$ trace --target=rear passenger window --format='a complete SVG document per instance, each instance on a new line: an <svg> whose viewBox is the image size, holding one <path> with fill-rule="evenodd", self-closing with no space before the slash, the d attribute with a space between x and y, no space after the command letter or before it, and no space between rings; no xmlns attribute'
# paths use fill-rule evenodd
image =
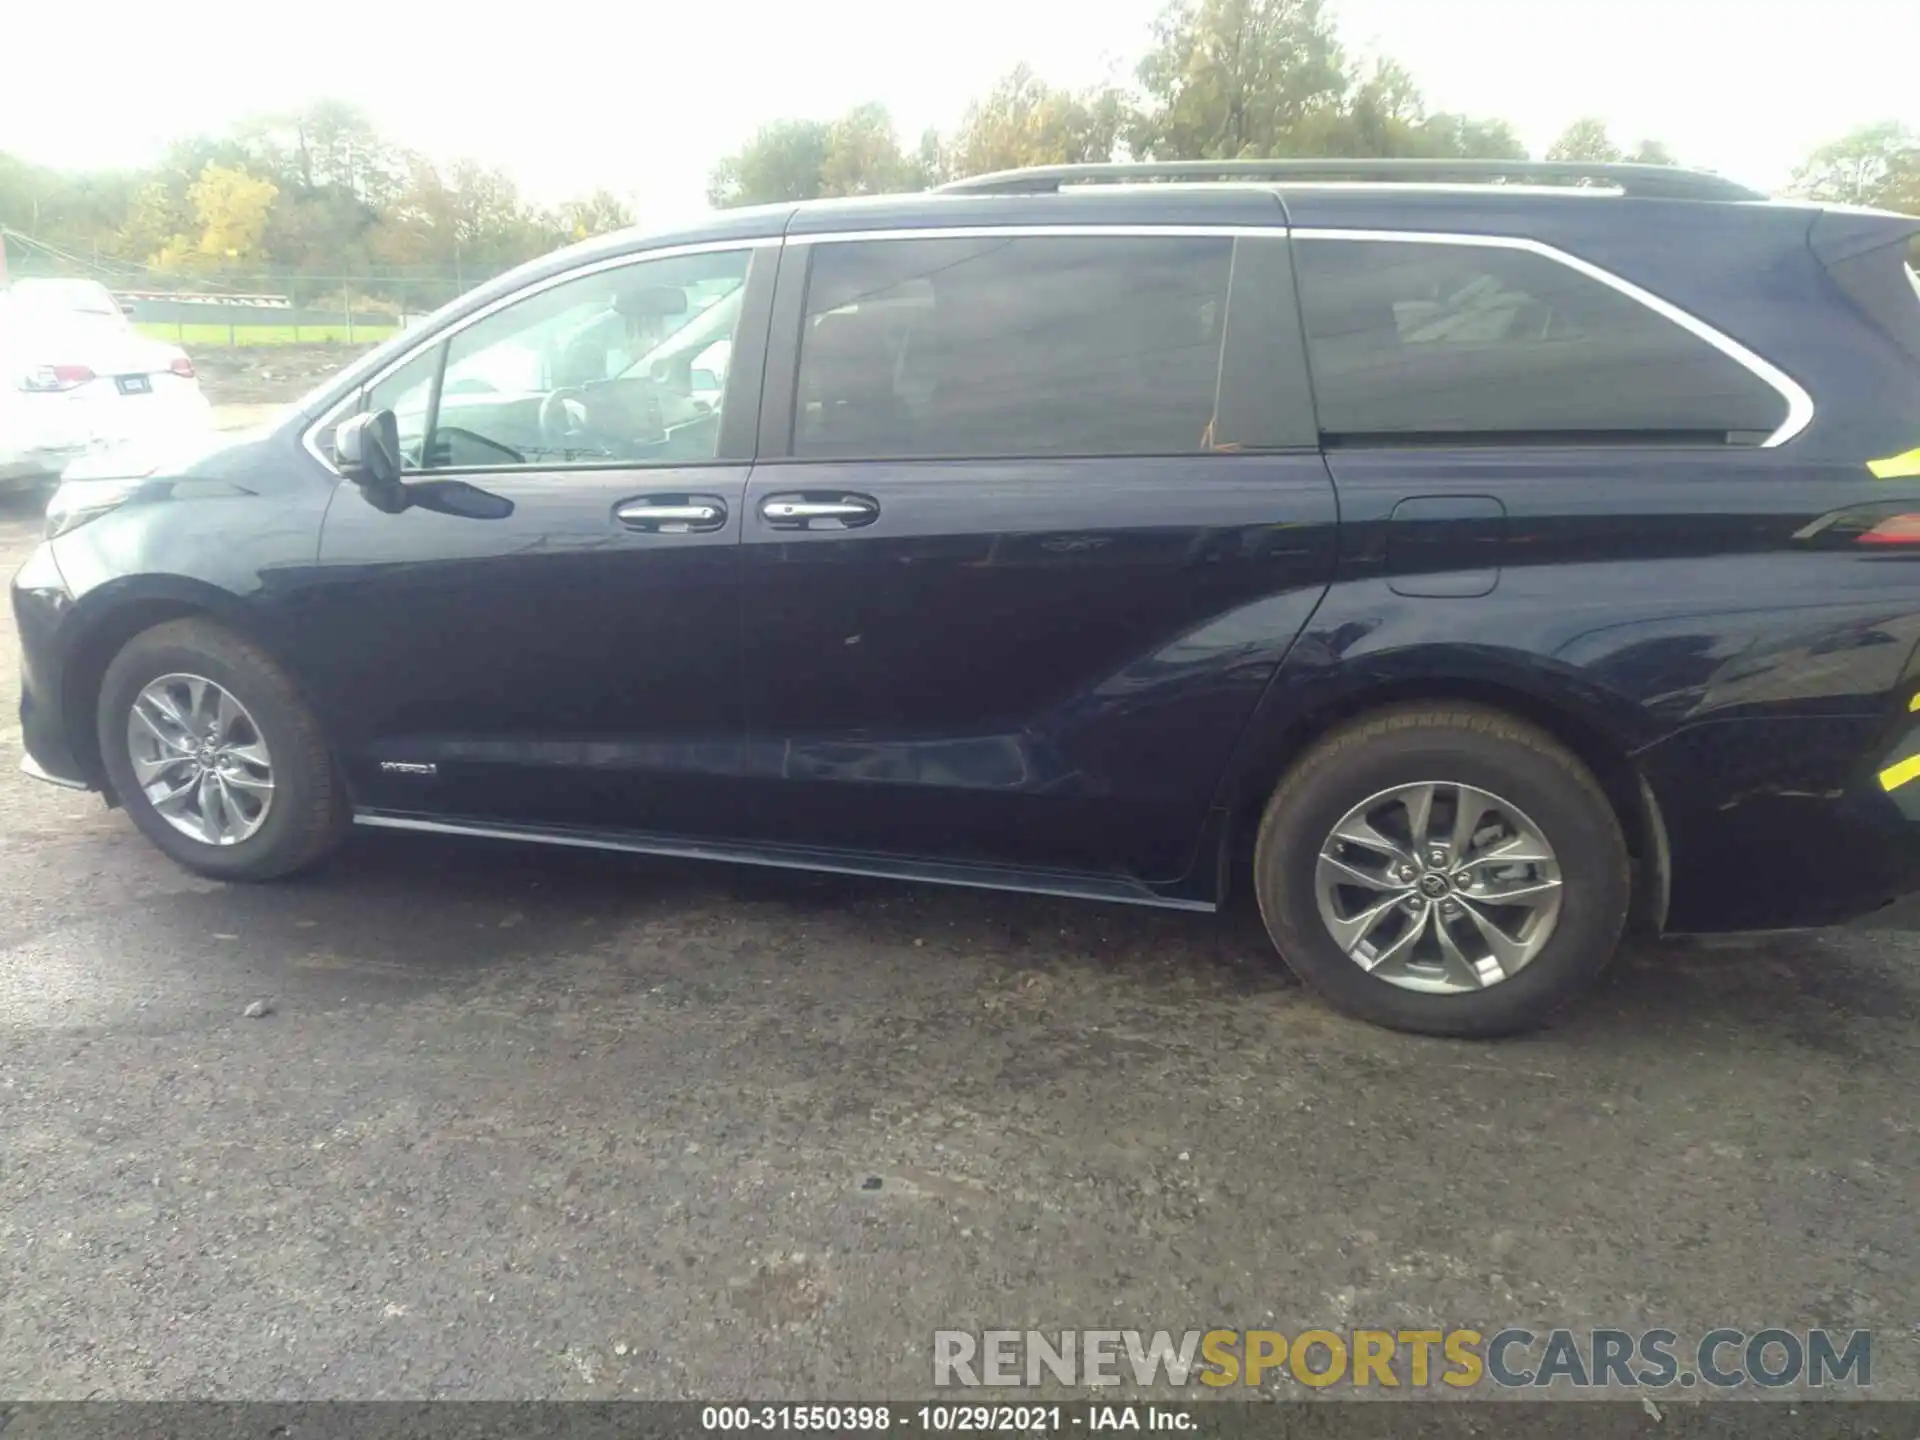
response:
<svg viewBox="0 0 1920 1440"><path fill-rule="evenodd" d="M1214 417L1233 243L1230 238L1059 237L822 242L812 260L800 358L793 449L796 456L845 458L1183 454L1205 450Z"/></svg>
<svg viewBox="0 0 1920 1440"><path fill-rule="evenodd" d="M1313 238L1299 240L1296 255L1320 427L1331 441L1401 440L1420 437L1657 439L1760 444L1785 421L1783 396L1740 361L1632 297L1556 260L1529 251L1487 246Z"/></svg>

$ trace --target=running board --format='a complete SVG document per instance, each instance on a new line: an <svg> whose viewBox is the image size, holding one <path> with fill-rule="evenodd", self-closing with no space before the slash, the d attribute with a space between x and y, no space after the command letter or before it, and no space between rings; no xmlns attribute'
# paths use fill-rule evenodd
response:
<svg viewBox="0 0 1920 1440"><path fill-rule="evenodd" d="M1093 900L1208 913L1217 908L1211 902L1165 896L1132 877L1115 873L1059 871L967 862L940 861L780 844L690 839L637 832L582 830L543 826L442 820L380 811L358 811L354 823L369 827L526 842L558 846L849 875Z"/></svg>

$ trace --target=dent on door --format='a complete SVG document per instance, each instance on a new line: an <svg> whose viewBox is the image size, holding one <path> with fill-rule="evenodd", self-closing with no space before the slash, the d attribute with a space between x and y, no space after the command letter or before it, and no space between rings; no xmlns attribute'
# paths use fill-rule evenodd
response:
<svg viewBox="0 0 1920 1440"><path fill-rule="evenodd" d="M1319 456L1248 456L1229 460L1025 461L886 463L846 467L842 490L827 466L809 466L807 496L867 497L874 518L829 516L786 530L763 512L794 495L794 468L762 465L753 472L745 547L748 768L780 840L1061 868L1118 869L1149 879L1184 874L1220 774L1246 720L1323 591L1333 563L1334 502Z"/></svg>

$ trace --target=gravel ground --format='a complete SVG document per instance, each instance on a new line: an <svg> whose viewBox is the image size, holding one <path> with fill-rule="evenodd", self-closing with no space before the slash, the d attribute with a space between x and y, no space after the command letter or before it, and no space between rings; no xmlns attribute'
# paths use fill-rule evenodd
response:
<svg viewBox="0 0 1920 1440"><path fill-rule="evenodd" d="M277 404L296 399L372 347L364 345L322 344L243 348L221 347L194 347L190 352L205 395L215 406Z"/></svg>
<svg viewBox="0 0 1920 1440"><path fill-rule="evenodd" d="M205 394L214 407L214 425L221 430L244 430L272 422L289 402L295 401L370 347L339 344L231 349L215 347L194 350L193 358Z"/></svg>
<svg viewBox="0 0 1920 1440"><path fill-rule="evenodd" d="M408 837L360 837L325 872L295 884L224 888L173 869L97 801L18 778L18 728L0 739L0 1397L878 1397L927 1393L935 1328L1429 1326L1873 1327L1875 1394L1920 1397L1916 938L1904 919L1823 935L1637 949L1564 1029L1496 1047L1409 1039L1337 1019L1289 981L1243 908L1219 918ZM35 518L17 504L0 515L0 554L10 572L30 546ZM9 720L15 662L8 626L0 675Z"/></svg>

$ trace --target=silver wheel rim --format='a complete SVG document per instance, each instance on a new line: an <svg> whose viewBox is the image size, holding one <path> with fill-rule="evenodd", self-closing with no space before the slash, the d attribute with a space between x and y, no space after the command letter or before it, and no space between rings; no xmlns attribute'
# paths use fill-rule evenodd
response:
<svg viewBox="0 0 1920 1440"><path fill-rule="evenodd" d="M1560 913L1562 882L1556 854L1539 827L1519 807L1488 791L1448 782L1423 782L1382 791L1349 810L1325 838L1317 861L1315 887L1320 917L1342 952L1372 976L1410 991L1450 994L1482 990L1511 978L1535 958L1553 935Z"/></svg>
<svg viewBox="0 0 1920 1440"><path fill-rule="evenodd" d="M154 679L135 697L128 720L128 750L134 774L153 810L175 830L201 843L220 846L236 845L257 833L271 809L274 787L270 756L259 728L245 707L220 685L202 677L177 672Z"/></svg>

